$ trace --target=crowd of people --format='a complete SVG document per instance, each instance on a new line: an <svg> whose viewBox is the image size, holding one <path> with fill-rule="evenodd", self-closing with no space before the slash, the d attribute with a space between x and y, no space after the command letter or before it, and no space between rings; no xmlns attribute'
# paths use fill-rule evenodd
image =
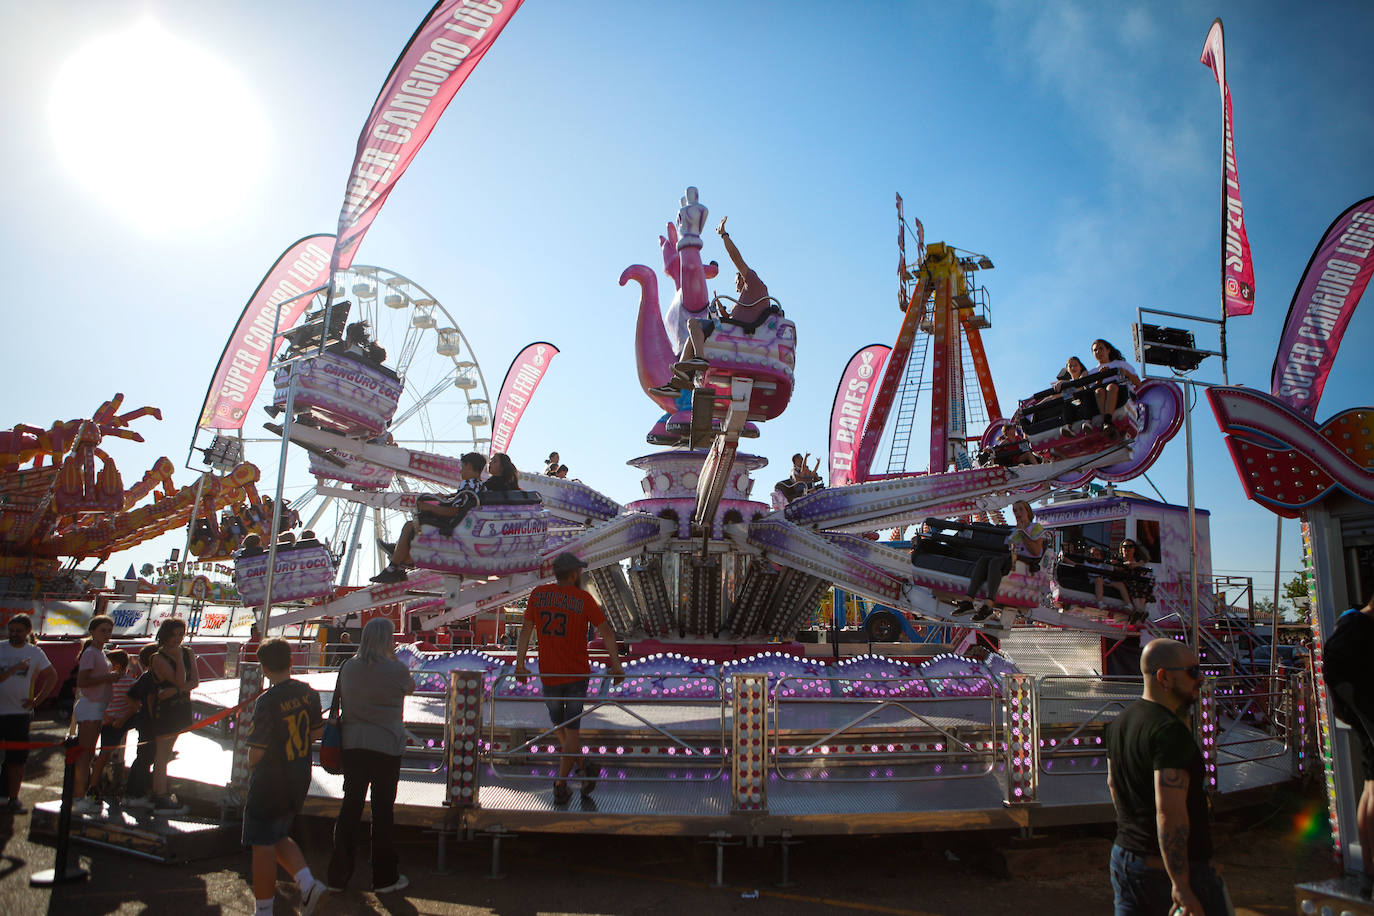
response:
<svg viewBox="0 0 1374 916"><path fill-rule="evenodd" d="M169 791L167 771L178 735L190 727L192 720L190 693L199 683L196 655L184 643L187 623L177 617L162 621L153 643L143 647L133 659L125 648L107 648L114 631L114 620L105 614L92 617L76 663L77 698L72 717L77 743L73 779L75 815L94 815L103 809L97 796L103 775L113 760L122 765L129 733L137 732L136 756L125 777L120 799L105 799L132 810L151 810L160 814L180 814L186 810ZM0 742L28 742L33 711L57 688L57 675L49 659L32 640L32 621L21 613L7 621L8 640L0 646ZM2 801L13 812L24 811L19 795L27 750L7 749L4 756L6 797Z"/></svg>

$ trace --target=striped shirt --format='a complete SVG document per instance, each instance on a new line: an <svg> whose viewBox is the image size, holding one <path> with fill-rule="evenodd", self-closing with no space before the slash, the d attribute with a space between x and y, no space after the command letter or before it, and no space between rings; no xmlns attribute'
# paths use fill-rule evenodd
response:
<svg viewBox="0 0 1374 916"><path fill-rule="evenodd" d="M104 714L104 722L108 724L122 724L136 709L137 704L128 697L128 689L135 683L140 673L137 665L131 663L126 669L123 675L113 686L113 694Z"/></svg>

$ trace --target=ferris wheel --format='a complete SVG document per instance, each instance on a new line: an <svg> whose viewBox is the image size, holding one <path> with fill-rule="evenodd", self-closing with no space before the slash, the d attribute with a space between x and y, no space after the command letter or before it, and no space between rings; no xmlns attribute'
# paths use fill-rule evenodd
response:
<svg viewBox="0 0 1374 916"><path fill-rule="evenodd" d="M333 290L334 308L349 302L348 323L366 321L369 338L386 350L385 366L396 373L404 387L389 429L390 443L404 449L454 455L473 450L484 455L490 450L491 404L485 377L473 347L451 312L420 284L390 269L356 264L335 274ZM262 470L261 492L272 494L279 474L283 477L283 495L300 519L302 529L313 529L340 557L337 585L361 585L387 562L378 541L393 541L407 517L402 511L374 508L320 491L347 487L334 481L319 481L311 475L308 455L292 447L284 469L279 469L280 439L246 437L247 457ZM385 488L394 493L433 492L437 485L396 474ZM269 418L261 409L271 405L273 393L270 379L255 399L254 416Z"/></svg>

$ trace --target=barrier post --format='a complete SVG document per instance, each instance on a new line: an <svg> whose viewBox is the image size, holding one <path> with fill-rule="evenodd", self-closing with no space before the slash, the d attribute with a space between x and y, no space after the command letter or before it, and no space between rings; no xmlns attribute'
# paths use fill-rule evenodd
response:
<svg viewBox="0 0 1374 916"><path fill-rule="evenodd" d="M1002 681L1005 716L1005 764L1007 777L1005 805L1011 807L1038 803L1039 746L1035 679L1031 675L1016 673L1004 675Z"/></svg>
<svg viewBox="0 0 1374 916"><path fill-rule="evenodd" d="M445 725L445 745L448 773L445 803L452 807L465 808L479 807L479 773L483 686L483 672L451 670L447 694Z"/></svg>
<svg viewBox="0 0 1374 916"><path fill-rule="evenodd" d="M231 808L239 808L243 804L249 773L246 734L252 719L252 707L246 704L261 691L263 679L262 667L256 662L242 664L240 671L240 686L238 704L243 707L232 719L231 726L233 731L231 777L223 797L222 811Z"/></svg>
<svg viewBox="0 0 1374 916"><path fill-rule="evenodd" d="M1217 793L1218 787L1218 726L1215 696L1215 682L1207 677L1199 684L1198 705L1197 733L1203 759L1205 787L1209 795Z"/></svg>
<svg viewBox="0 0 1374 916"><path fill-rule="evenodd" d="M738 674L733 676L731 775L732 813L767 814L767 772L766 731L767 676L760 674Z"/></svg>
<svg viewBox="0 0 1374 916"><path fill-rule="evenodd" d="M52 886L89 878L89 872L78 864L69 864L69 834L71 822L71 809L73 804L75 759L79 752L79 742L75 736L69 736L63 744L65 760L62 793L57 826L55 864L53 869L36 872L29 877L31 886Z"/></svg>

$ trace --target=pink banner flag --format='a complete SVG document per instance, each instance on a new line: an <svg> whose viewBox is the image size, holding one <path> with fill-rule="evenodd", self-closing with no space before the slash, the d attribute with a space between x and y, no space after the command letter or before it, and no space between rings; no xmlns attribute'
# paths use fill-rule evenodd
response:
<svg viewBox="0 0 1374 916"><path fill-rule="evenodd" d="M1247 231L1244 222L1234 147L1231 93L1226 75L1222 21L1218 18L1214 21L1208 34L1200 60L1205 65L1210 67L1219 86L1224 106L1221 222L1223 243L1221 270L1225 318L1251 314L1254 306L1254 276Z"/></svg>
<svg viewBox="0 0 1374 916"><path fill-rule="evenodd" d="M346 269L351 265L356 249L394 187L418 153L452 99L524 0L439 0L424 19L394 65L361 132L338 224L338 243L333 270Z"/></svg>
<svg viewBox="0 0 1374 916"><path fill-rule="evenodd" d="M280 333L295 325L313 297L301 294L326 287L335 236L328 234L307 236L294 243L280 256L252 294L224 350L206 396L198 426L208 429L241 429L247 412L265 377L277 349L271 345L274 321Z"/></svg>
<svg viewBox="0 0 1374 916"><path fill-rule="evenodd" d="M536 342L527 346L515 357L504 379L493 415L493 429L491 447L492 453L507 452L518 424L553 358L560 350L549 342Z"/></svg>
<svg viewBox="0 0 1374 916"><path fill-rule="evenodd" d="M1374 197L1369 197L1348 208L1328 228L1307 266L1292 300L1271 376L1271 394L1308 418L1313 416L1344 333L1374 270ZM1356 358L1367 359L1367 353L1361 351Z"/></svg>
<svg viewBox="0 0 1374 916"><path fill-rule="evenodd" d="M872 344L857 351L848 363L840 379L832 408L830 427L829 463L829 487L844 485L855 481L854 463L860 436L863 431L882 369L892 348L882 344Z"/></svg>

